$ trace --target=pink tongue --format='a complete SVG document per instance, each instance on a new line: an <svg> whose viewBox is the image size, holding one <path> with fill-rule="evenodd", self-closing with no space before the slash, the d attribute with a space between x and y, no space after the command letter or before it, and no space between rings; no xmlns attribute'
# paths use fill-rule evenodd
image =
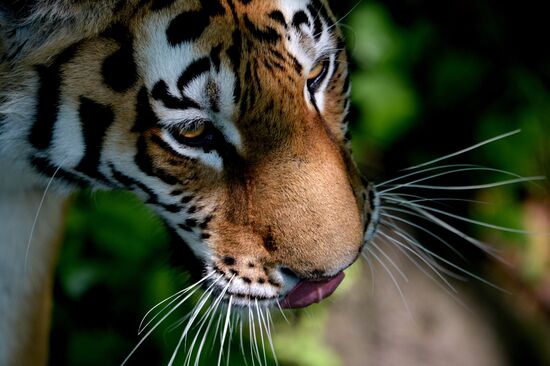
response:
<svg viewBox="0 0 550 366"><path fill-rule="evenodd" d="M335 276L327 280L317 281L301 281L288 293L281 303L281 308L302 308L319 302L333 293L344 278L344 273L340 272Z"/></svg>

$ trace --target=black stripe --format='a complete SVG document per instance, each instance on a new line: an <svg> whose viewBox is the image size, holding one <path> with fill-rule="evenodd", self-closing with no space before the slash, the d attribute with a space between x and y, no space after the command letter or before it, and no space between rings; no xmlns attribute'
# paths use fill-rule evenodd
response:
<svg viewBox="0 0 550 366"><path fill-rule="evenodd" d="M136 82L138 77L137 72L137 67L133 55L133 37L127 28L121 25L115 25L105 32L105 36L112 38L120 44L120 48L105 59L102 65L101 73L105 84L113 90L117 92L124 92L131 88Z"/></svg>
<svg viewBox="0 0 550 366"><path fill-rule="evenodd" d="M274 57L284 62L285 60L284 56L279 52L275 49L274 48L270 48L269 50L269 54Z"/></svg>
<svg viewBox="0 0 550 366"><path fill-rule="evenodd" d="M207 13L210 16L215 16L224 15L225 13L225 9L224 7L219 0L201 0L201 3L203 11Z"/></svg>
<svg viewBox="0 0 550 366"><path fill-rule="evenodd" d="M157 11L171 6L175 1L176 0L153 0L152 4L151 5L151 10Z"/></svg>
<svg viewBox="0 0 550 366"><path fill-rule="evenodd" d="M175 97L169 93L168 86L164 80L159 80L154 86L152 92L152 97L156 100L161 100L167 108L174 109L180 109L182 110L192 108L200 109L200 106L196 102L189 98L184 95L180 98Z"/></svg>
<svg viewBox="0 0 550 366"><path fill-rule="evenodd" d="M291 61L292 59L292 64L295 71L300 75L302 74L303 67L296 58L292 55L290 55Z"/></svg>
<svg viewBox="0 0 550 366"><path fill-rule="evenodd" d="M92 182L84 178L67 170L57 167L51 163L48 159L40 157L32 157L30 162L33 167L39 172L44 175L51 178L55 175L55 179L60 179L72 185L75 185L79 187L84 188L90 185Z"/></svg>
<svg viewBox="0 0 550 366"><path fill-rule="evenodd" d="M177 84L178 90L183 91L187 84L204 73L210 72L211 63L209 58L204 57L190 63L187 68L186 68L178 79Z"/></svg>
<svg viewBox="0 0 550 366"><path fill-rule="evenodd" d="M334 22L332 18L330 17L327 9L323 3L319 0L312 0L313 6L318 9L319 14L320 16L318 17L323 18L323 19L327 24L328 29L334 29ZM320 38L320 33L319 36Z"/></svg>
<svg viewBox="0 0 550 366"><path fill-rule="evenodd" d="M195 159L185 155L183 155L176 151L167 143L161 138L160 137L156 135L152 135L151 138L151 142L153 143L166 152L179 158L186 161L194 161Z"/></svg>
<svg viewBox="0 0 550 366"><path fill-rule="evenodd" d="M167 211L171 213L180 213L183 209L184 208L176 204L170 204L160 203L156 203Z"/></svg>
<svg viewBox="0 0 550 366"><path fill-rule="evenodd" d="M179 14L171 21L166 31L168 41L173 47L185 42L191 42L197 40L208 26L210 22L209 15L203 11L190 11Z"/></svg>
<svg viewBox="0 0 550 366"><path fill-rule="evenodd" d="M277 10L273 11L269 14L269 16L270 18L287 28L287 24L284 16L283 13Z"/></svg>
<svg viewBox="0 0 550 366"><path fill-rule="evenodd" d="M104 140L107 130L114 121L114 114L111 107L100 104L88 98L81 96L80 101L79 113L84 141L84 156L78 165L75 169L91 177L96 178L101 180L105 180L104 175L99 172L99 167Z"/></svg>
<svg viewBox="0 0 550 366"><path fill-rule="evenodd" d="M37 99L38 103L36 113L35 121L31 129L29 137L29 142L36 148L42 150L46 149L50 146L53 136L54 126L57 120L60 104L61 88L61 84L63 73L61 69L64 64L70 61L77 51L79 44L73 44L58 55L50 66L42 65L35 66L39 77L39 83Z"/></svg>
<svg viewBox="0 0 550 366"><path fill-rule="evenodd" d="M292 21L292 26L298 29L300 29L301 24L306 24L309 28L310 24L309 19L304 11L299 11L295 13L295 14Z"/></svg>
<svg viewBox="0 0 550 366"><path fill-rule="evenodd" d="M166 31L167 39L172 46L176 46L182 43L194 41L198 39L203 33L210 23L210 17L221 15L225 14L225 9L219 0L202 0L202 9L198 11L192 11L184 12L175 17L170 23Z"/></svg>
<svg viewBox="0 0 550 366"><path fill-rule="evenodd" d="M158 199L157 195L153 191L153 190L148 187L143 183L135 179L124 174L116 169L113 164L108 164L111 171L113 178L119 182L127 189L137 188L141 190L149 196L147 203L157 203Z"/></svg>
<svg viewBox="0 0 550 366"><path fill-rule="evenodd" d="M351 83L350 74L348 71L345 78L342 91L345 93L349 90Z"/></svg>
<svg viewBox="0 0 550 366"><path fill-rule="evenodd" d="M320 18L320 14L321 10L319 9L315 9L315 8L312 4L308 5L308 9L312 18L314 19L314 22L313 33L317 41L319 40L322 34L322 23Z"/></svg>
<svg viewBox="0 0 550 366"><path fill-rule="evenodd" d="M232 45L228 48L226 52L233 66L233 70L235 75L235 84L233 94L234 100L236 103L240 100L242 88L241 84L240 71L242 51L242 35L239 30L235 30L232 35L232 39L233 41Z"/></svg>
<svg viewBox="0 0 550 366"><path fill-rule="evenodd" d="M145 174L159 179L168 185L172 185L181 184L180 180L162 169L154 166L153 162L148 154L147 144L144 136L140 136L137 143L137 152L135 156L134 160L137 165Z"/></svg>
<svg viewBox="0 0 550 366"><path fill-rule="evenodd" d="M140 90L137 95L136 108L136 119L133 127L131 132L142 132L146 131L158 123L158 118L154 112L151 107L147 90L144 85Z"/></svg>
<svg viewBox="0 0 550 366"><path fill-rule="evenodd" d="M234 24L238 24L239 20L235 7L233 0L227 0L227 3L231 11L233 18L233 20Z"/></svg>
<svg viewBox="0 0 550 366"><path fill-rule="evenodd" d="M245 13L244 22L245 26L252 36L253 36L258 40L264 42L271 43L275 43L279 41L281 37L277 31L273 27L268 27L264 30L259 29L249 18Z"/></svg>
<svg viewBox="0 0 550 366"><path fill-rule="evenodd" d="M222 48L222 44L219 44L211 50L210 55L210 59L215 68L216 72L220 73L221 62L220 55Z"/></svg>

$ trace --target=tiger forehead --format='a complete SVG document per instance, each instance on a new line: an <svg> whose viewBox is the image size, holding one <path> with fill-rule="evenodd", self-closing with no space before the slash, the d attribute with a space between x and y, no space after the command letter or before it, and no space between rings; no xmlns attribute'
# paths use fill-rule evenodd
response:
<svg viewBox="0 0 550 366"><path fill-rule="evenodd" d="M132 26L137 34L146 31L141 20L145 17L170 17L166 29L166 34L169 44L175 47L184 46L192 41L195 50L207 53L217 46L230 46L235 40L235 31L244 41L242 50L245 54L260 56L267 53L277 47L279 51L288 51L285 46L290 39L289 32L302 31L301 27L305 25L311 27L311 40L304 36L297 39L302 51L310 52L311 57L315 57L313 41L319 41L321 30L321 19L333 23L332 15L323 0L189 0L183 1L171 0L155 0L152 5L153 14L145 11L142 17L137 17ZM341 38L337 29L332 29L332 35ZM262 45L270 45L269 49L265 49ZM159 23L155 20L154 25Z"/></svg>

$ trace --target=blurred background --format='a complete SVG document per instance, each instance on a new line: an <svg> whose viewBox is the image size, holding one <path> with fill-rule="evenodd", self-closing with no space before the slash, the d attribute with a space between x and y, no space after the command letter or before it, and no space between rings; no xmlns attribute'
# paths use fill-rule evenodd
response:
<svg viewBox="0 0 550 366"><path fill-rule="evenodd" d="M491 0L453 0L443 1L407 0L368 1L340 0L332 4L346 35L351 58L353 87L351 125L355 157L365 176L380 182L403 174L400 169L442 156L506 132L521 129L521 133L453 158L448 164L477 164L525 176L550 175L550 56L548 20L541 1L527 0L520 3ZM550 233L550 183L545 181L469 191L407 191L429 197L454 197L469 201L446 200L439 209L493 224L527 230L535 234L514 234L454 219L452 226L497 248L500 261L444 230L430 229L463 255L465 260L421 229L407 228L427 248L475 275L470 276L453 269L467 279L452 281L455 291L441 281L432 281L425 266L419 268L398 250L392 250L388 243L380 243L390 259L364 261L350 269L344 286L330 300L303 311L288 313L289 323L276 320L275 345L280 365L310 366L363 365L550 365L550 236L539 233ZM189 279L183 271L170 265L170 237L156 217L131 196L124 193L83 192L74 198L57 273L50 365L119 365L139 339L137 329L142 316L155 304L184 287ZM161 365L170 358L181 329L169 330L170 322L151 335L128 364L133 365ZM506 174L470 171L437 178L437 185L478 185L510 179ZM230 365L245 364L236 344L230 358ZM202 365L216 364L217 352L205 352Z"/></svg>

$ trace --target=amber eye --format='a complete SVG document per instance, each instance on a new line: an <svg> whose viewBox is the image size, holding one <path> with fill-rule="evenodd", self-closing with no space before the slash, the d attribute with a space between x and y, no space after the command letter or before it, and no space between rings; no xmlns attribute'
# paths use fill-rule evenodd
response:
<svg viewBox="0 0 550 366"><path fill-rule="evenodd" d="M189 129L184 129L180 131L180 134L182 138L187 139L195 139L199 138L205 133L206 129L206 124L204 123L200 123L198 124L194 124L196 125Z"/></svg>
<svg viewBox="0 0 550 366"><path fill-rule="evenodd" d="M311 70L308 76L307 82L307 86L310 92L315 92L323 81L328 71L330 64L329 60L324 60L317 63Z"/></svg>
<svg viewBox="0 0 550 366"><path fill-rule="evenodd" d="M187 124L183 127L178 129L173 129L171 132L178 142L191 147L207 147L214 143L218 134L216 130L209 121L198 120Z"/></svg>

